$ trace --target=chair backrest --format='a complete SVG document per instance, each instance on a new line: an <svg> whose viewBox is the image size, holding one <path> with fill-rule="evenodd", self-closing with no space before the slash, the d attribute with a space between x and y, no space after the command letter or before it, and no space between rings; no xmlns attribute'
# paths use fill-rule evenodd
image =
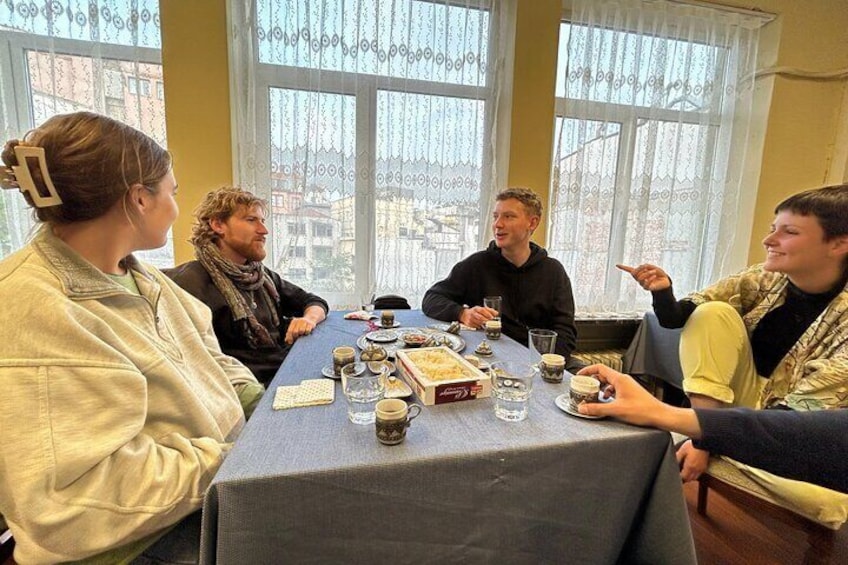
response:
<svg viewBox="0 0 848 565"><path fill-rule="evenodd" d="M374 308L378 310L387 309L396 309L400 310L407 309L405 310L411 309L410 305L406 299L402 296L389 294L390 295L384 295L377 297L374 301Z"/></svg>

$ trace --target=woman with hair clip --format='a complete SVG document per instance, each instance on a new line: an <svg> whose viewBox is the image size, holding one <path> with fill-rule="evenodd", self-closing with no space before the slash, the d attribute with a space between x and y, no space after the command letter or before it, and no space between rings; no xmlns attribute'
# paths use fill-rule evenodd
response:
<svg viewBox="0 0 848 565"><path fill-rule="evenodd" d="M675 300L670 277L658 266L647 264L634 267L618 265L653 295L653 309L662 327L683 328L680 343L680 361L684 378L683 385L693 408L741 407L806 411L848 408L848 184L803 191L782 201L775 209L775 220L763 241L767 260L679 300ZM742 471L803 514L836 528L848 518L848 495L777 479L750 467ZM696 479L708 466L709 453L688 440L677 451L683 481Z"/></svg>
<svg viewBox="0 0 848 565"><path fill-rule="evenodd" d="M20 189L41 225L29 244L0 263L0 300L4 311L0 334L0 511L16 539L15 560L20 563L55 563L96 557L104 562L196 562L199 543L199 509L210 482L263 391L249 370L221 352L213 333L208 309L154 268L136 261L133 251L162 247L178 212L175 196L177 188L170 155L142 132L104 116L81 112L53 117L20 140L8 141L3 152L2 188Z"/></svg>

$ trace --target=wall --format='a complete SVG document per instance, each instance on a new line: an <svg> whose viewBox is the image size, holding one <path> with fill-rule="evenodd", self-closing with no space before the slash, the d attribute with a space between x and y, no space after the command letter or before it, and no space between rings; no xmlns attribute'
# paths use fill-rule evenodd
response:
<svg viewBox="0 0 848 565"><path fill-rule="evenodd" d="M190 247L184 243L191 227L191 210L208 189L232 181L227 59L225 0L161 0L161 7L168 135L180 187L181 216L175 227L175 248L177 263L192 258ZM781 199L798 190L846 178L848 147L848 105L845 81L816 82L772 76L773 90L763 148L762 169L754 207L749 263L763 259L760 241L772 219L772 210ZM508 184L528 186L538 191L547 205L554 113L554 87L561 0L518 0ZM848 67L848 6L845 0L724 0L726 4L776 13L779 17L762 31L764 39L777 41L777 65L798 67L807 70L831 70ZM545 234L541 228L534 239L543 243Z"/></svg>
<svg viewBox="0 0 848 565"><path fill-rule="evenodd" d="M779 77L764 79L773 82L773 90L766 128L759 185L749 189L756 192L747 262L763 261L761 241L773 218L773 208L786 196L800 190L848 179L848 89L845 81L811 81ZM553 96L558 35L552 29L563 13L553 0L518 0L511 144L509 184L524 184L544 193L546 201L550 176L551 145L554 113ZM764 28L762 34L765 42L777 42L777 65L798 67L805 70L824 71L848 68L848 3L844 0L721 0L725 4L777 14L778 18Z"/></svg>
<svg viewBox="0 0 848 565"><path fill-rule="evenodd" d="M506 185L527 187L537 192L542 200L544 210L548 210L554 127L554 102L559 24L562 14L561 0L518 0L516 15L516 27L513 78L509 170ZM544 220L534 234L534 240L541 245L545 244L547 224Z"/></svg>
<svg viewBox="0 0 848 565"><path fill-rule="evenodd" d="M232 163L227 30L225 0L160 0L162 39L162 55L165 90L166 122L169 148L174 158L174 170L179 186L177 201L180 206L180 215L174 226L175 262L179 264L194 258L193 248L187 241L191 231L192 211L208 191L222 185L232 184Z"/></svg>
<svg viewBox="0 0 848 565"><path fill-rule="evenodd" d="M764 145L761 174L752 225L752 233L749 254L749 263L762 261L764 257L761 241L773 220L773 209L784 197L803 189L817 187L827 183L834 167L844 171L845 163L834 158L845 153L845 148L836 146L838 138L843 146L846 142L840 124L848 120L848 113L843 102L847 81L815 81L775 77L772 97ZM848 67L848 4L843 0L820 0L801 2L790 0L762 0L751 3L735 2L778 14L778 19L769 26L780 26L777 66L790 66L813 71L829 71Z"/></svg>

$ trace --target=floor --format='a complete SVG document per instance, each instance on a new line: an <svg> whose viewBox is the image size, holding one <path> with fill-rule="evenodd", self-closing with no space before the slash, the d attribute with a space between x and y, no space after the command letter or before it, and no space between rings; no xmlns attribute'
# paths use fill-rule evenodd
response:
<svg viewBox="0 0 848 565"><path fill-rule="evenodd" d="M713 491L709 492L708 517L697 515L696 508L698 487L696 482L683 485L698 559L700 565L801 564L807 545L805 534L767 517L755 518ZM839 564L848 563L848 526L844 526L837 534L834 550L830 563Z"/></svg>

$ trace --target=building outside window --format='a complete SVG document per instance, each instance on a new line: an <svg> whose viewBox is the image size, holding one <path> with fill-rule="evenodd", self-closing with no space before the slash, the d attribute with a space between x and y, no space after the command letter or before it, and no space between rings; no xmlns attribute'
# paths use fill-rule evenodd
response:
<svg viewBox="0 0 848 565"><path fill-rule="evenodd" d="M701 287L734 270L727 243L735 234L741 187L740 177L750 123L758 28L764 20L710 8L688 8L669 3L654 11L650 2L623 0L626 11L620 2L574 0L574 20L561 22L560 33L548 251L563 263L571 278L578 310L588 313L639 312L649 309L651 297L614 265L660 264L673 278L678 296Z"/></svg>
<svg viewBox="0 0 848 565"><path fill-rule="evenodd" d="M247 150L238 157L240 184L255 187L256 192L286 197L286 206L277 206L272 233L295 222L312 223L311 231L296 236L307 248L308 265L292 264L288 242L275 240L267 261L299 285L323 295L336 307L362 303L362 298L375 292L402 294L415 305L432 282L446 275L450 267L443 258L448 249L451 258L465 256L481 247L481 225L485 225L493 189L491 143L487 142L496 112L495 55L499 34L498 3L489 0L460 2L408 0L257 0L231 8L240 28L250 31L231 38L238 53L255 52L255 59L232 58L236 98L256 108L255 120L248 117L237 124L237 135L258 142L258 146L238 143ZM460 210L456 230L439 232L440 248L427 244L427 234L453 220ZM316 240L332 238L335 245L326 252ZM401 228L422 237L400 237ZM241 50L247 40L255 43L256 49Z"/></svg>
<svg viewBox="0 0 848 565"><path fill-rule="evenodd" d="M92 0L88 2L54 2L44 3L0 2L0 132L5 140L19 137L56 114L87 110L104 114L133 126L149 135L162 145L167 146L163 100L150 96L150 80L162 81L158 1L152 0L136 0L131 3ZM0 258L23 246L34 227L30 210L18 193L0 190ZM137 254L142 258L162 267L173 266L173 243L169 233L168 243L162 248Z"/></svg>

